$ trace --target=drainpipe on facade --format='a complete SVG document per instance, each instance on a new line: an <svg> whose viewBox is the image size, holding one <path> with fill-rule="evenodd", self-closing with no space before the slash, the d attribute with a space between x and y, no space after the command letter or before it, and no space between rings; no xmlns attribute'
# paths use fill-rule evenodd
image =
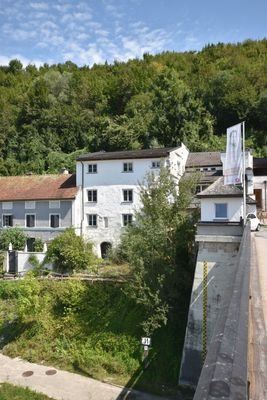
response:
<svg viewBox="0 0 267 400"><path fill-rule="evenodd" d="M267 211L267 205L266 207L267 201L267 196L266 187L267 181L264 181L265 195L265 211Z"/></svg>
<svg viewBox="0 0 267 400"><path fill-rule="evenodd" d="M83 230L84 220L84 165L83 161L81 161L82 169L82 207L81 224L81 236L83 239L84 234Z"/></svg>

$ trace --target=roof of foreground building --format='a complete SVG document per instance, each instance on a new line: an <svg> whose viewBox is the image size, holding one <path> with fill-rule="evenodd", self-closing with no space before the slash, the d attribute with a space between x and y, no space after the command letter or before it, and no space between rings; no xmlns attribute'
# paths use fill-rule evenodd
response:
<svg viewBox="0 0 267 400"><path fill-rule="evenodd" d="M82 155L77 158L77 161L89 161L108 160L131 159L139 159L154 158L158 158L167 157L171 151L175 151L180 147L160 148L151 149L133 150L126 150L109 152L101 151Z"/></svg>
<svg viewBox="0 0 267 400"><path fill-rule="evenodd" d="M76 185L76 175L63 174L61 175L35 175L0 177L0 201L38 200L61 200L74 199L79 189Z"/></svg>

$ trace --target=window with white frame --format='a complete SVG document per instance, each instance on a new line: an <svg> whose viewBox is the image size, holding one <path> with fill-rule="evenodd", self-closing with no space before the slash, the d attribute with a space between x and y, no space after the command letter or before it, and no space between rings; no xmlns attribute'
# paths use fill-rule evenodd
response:
<svg viewBox="0 0 267 400"><path fill-rule="evenodd" d="M60 200L50 200L49 203L49 208L52 209L59 209L60 207Z"/></svg>
<svg viewBox="0 0 267 400"><path fill-rule="evenodd" d="M97 190L88 190L87 193L88 202L97 202Z"/></svg>
<svg viewBox="0 0 267 400"><path fill-rule="evenodd" d="M123 226L127 226L127 225L132 223L133 218L132 214L123 214L122 217L122 224Z"/></svg>
<svg viewBox="0 0 267 400"><path fill-rule="evenodd" d="M123 172L133 172L133 163L131 162L124 162L123 165Z"/></svg>
<svg viewBox="0 0 267 400"><path fill-rule="evenodd" d="M25 209L35 209L36 206L35 201L25 201Z"/></svg>
<svg viewBox="0 0 267 400"><path fill-rule="evenodd" d="M60 224L60 215L58 214L50 214L50 227L53 228L58 228Z"/></svg>
<svg viewBox="0 0 267 400"><path fill-rule="evenodd" d="M215 218L222 219L227 219L228 215L227 214L227 203L216 203L215 206Z"/></svg>
<svg viewBox="0 0 267 400"><path fill-rule="evenodd" d="M26 214L26 227L35 227L35 214Z"/></svg>
<svg viewBox="0 0 267 400"><path fill-rule="evenodd" d="M104 227L107 228L108 228L108 217L104 217Z"/></svg>
<svg viewBox="0 0 267 400"><path fill-rule="evenodd" d="M97 227L97 214L90 214L86 215L88 216L88 223L89 227Z"/></svg>
<svg viewBox="0 0 267 400"><path fill-rule="evenodd" d="M13 215L9 214L3 214L2 219L3 226L8 227L12 227L13 225Z"/></svg>
<svg viewBox="0 0 267 400"><path fill-rule="evenodd" d="M97 173L97 164L95 163L90 163L92 164L88 164L88 172L89 174L96 173Z"/></svg>
<svg viewBox="0 0 267 400"><path fill-rule="evenodd" d="M123 190L123 202L133 202L133 190L131 189L127 189Z"/></svg>
<svg viewBox="0 0 267 400"><path fill-rule="evenodd" d="M152 161L152 166L150 166L154 169L159 169L160 167L160 163L161 165L160 161Z"/></svg>
<svg viewBox="0 0 267 400"><path fill-rule="evenodd" d="M2 209L5 210L9 210L13 208L13 202L11 201L7 201L9 202L2 202Z"/></svg>

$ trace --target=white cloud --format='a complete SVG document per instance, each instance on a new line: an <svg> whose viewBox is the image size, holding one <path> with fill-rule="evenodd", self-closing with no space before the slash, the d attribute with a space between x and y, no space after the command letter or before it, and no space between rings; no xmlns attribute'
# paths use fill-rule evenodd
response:
<svg viewBox="0 0 267 400"><path fill-rule="evenodd" d="M105 61L104 55L101 49L96 48L95 44L89 46L85 49L81 47L75 42L70 42L68 48L63 53L64 61L71 60L75 63L81 65L90 65L102 63Z"/></svg>
<svg viewBox="0 0 267 400"><path fill-rule="evenodd" d="M79 21L85 21L90 20L92 19L92 15L89 13L82 13L78 12L80 13L74 13L74 15L73 15L76 20Z"/></svg>
<svg viewBox="0 0 267 400"><path fill-rule="evenodd" d="M80 41L88 40L90 36L88 34L84 33L79 33L76 37L77 40L82 40Z"/></svg>
<svg viewBox="0 0 267 400"><path fill-rule="evenodd" d="M49 7L47 3L43 2L38 2L34 3L32 2L28 5L30 5L30 7L36 10L47 10Z"/></svg>
<svg viewBox="0 0 267 400"><path fill-rule="evenodd" d="M72 6L68 3L63 3L65 4L53 4L52 7L54 9L60 13L64 13L69 10Z"/></svg>
<svg viewBox="0 0 267 400"><path fill-rule="evenodd" d="M37 67L39 67L44 64L44 61L42 61L38 59L32 59L22 56L24 55L18 54L14 54L10 56L8 56L0 55L0 65L5 65L7 66L11 60L17 59L20 60L23 65L23 67L25 67L30 64L34 64ZM46 62L48 62L47 59Z"/></svg>
<svg viewBox="0 0 267 400"><path fill-rule="evenodd" d="M16 29L11 32L10 33L15 40L20 41L20 40L25 41L32 39L36 37L36 33L35 31L31 31L20 29Z"/></svg>
<svg viewBox="0 0 267 400"><path fill-rule="evenodd" d="M9 62L12 58L2 55L0 55L0 65L5 66L6 66L10 63Z"/></svg>

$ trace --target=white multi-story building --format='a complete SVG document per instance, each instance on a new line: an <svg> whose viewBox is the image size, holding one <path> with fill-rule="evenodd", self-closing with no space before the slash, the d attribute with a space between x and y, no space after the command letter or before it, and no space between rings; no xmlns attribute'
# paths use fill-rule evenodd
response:
<svg viewBox="0 0 267 400"><path fill-rule="evenodd" d="M81 202L82 216L81 233L85 238L90 240L94 243L96 252L98 256L105 256L108 249L118 243L124 227L133 220L135 211L139 209L141 205L139 196L140 186L144 180L145 176L150 172L158 173L161 165L168 167L171 174L178 184L179 180L184 173L186 161L189 153L188 149L183 145L175 148L169 148L108 152L101 152L91 153L78 157L76 165L76 172L77 186L80 186L82 191Z"/></svg>

